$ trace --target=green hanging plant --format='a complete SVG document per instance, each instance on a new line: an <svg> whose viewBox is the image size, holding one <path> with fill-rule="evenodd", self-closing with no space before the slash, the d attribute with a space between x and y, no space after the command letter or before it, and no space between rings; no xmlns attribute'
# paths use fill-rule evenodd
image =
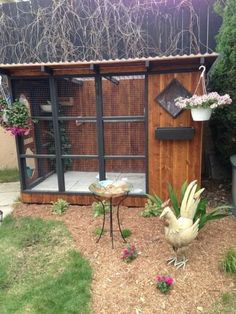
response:
<svg viewBox="0 0 236 314"><path fill-rule="evenodd" d="M11 134L16 135L28 135L32 126L32 121L30 116L29 111L26 105L18 100L17 100L10 105L9 106L5 99L1 98L0 101L0 125L7 131L11 132Z"/></svg>

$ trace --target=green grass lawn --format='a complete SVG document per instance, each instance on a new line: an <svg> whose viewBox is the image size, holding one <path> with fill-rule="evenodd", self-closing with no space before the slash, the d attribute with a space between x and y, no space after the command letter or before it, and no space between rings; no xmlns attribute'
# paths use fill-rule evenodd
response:
<svg viewBox="0 0 236 314"><path fill-rule="evenodd" d="M15 313L20 314L61 314L90 313L90 286L92 278L92 272L89 263L78 252L74 250L74 245L69 233L63 223L52 221L45 221L40 219L22 218L14 219L10 216L4 220L0 230L0 314L7 314Z"/></svg>
<svg viewBox="0 0 236 314"><path fill-rule="evenodd" d="M19 181L19 174L18 169L12 169L4 168L6 169L1 169L0 172L0 183L9 182L14 182Z"/></svg>

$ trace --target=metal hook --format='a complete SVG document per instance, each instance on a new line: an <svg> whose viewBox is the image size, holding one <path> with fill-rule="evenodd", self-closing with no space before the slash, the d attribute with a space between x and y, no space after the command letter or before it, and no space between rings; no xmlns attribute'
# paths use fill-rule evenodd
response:
<svg viewBox="0 0 236 314"><path fill-rule="evenodd" d="M200 76L200 77L204 77L206 71L206 67L203 65L202 64L199 68L200 71L202 68L202 72Z"/></svg>

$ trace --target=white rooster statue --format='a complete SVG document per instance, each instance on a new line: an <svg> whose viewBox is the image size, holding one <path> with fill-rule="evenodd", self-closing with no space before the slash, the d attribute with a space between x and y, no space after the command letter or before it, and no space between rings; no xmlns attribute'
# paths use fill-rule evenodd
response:
<svg viewBox="0 0 236 314"><path fill-rule="evenodd" d="M195 180L190 183L187 187L181 204L180 213L180 217L177 219L170 207L165 207L162 212L160 216L161 219L164 220L165 228L165 237L167 242L171 244L176 254L176 256L168 260L168 264L173 264L178 268L185 267L188 260L186 259L184 254L184 250L196 237L198 233L199 219L197 219L193 224L193 219L195 215L197 207L199 203L201 194L204 190L204 188L197 191L197 181ZM182 250L182 257L179 256Z"/></svg>

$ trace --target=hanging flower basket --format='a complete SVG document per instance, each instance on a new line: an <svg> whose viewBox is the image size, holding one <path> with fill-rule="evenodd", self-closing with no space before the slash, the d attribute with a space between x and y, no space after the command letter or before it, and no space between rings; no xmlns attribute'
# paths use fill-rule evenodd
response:
<svg viewBox="0 0 236 314"><path fill-rule="evenodd" d="M180 108L183 109L191 109L191 114L194 121L206 121L210 119L212 111L216 108L224 106L232 103L232 101L229 95L227 94L220 96L217 92L214 92L200 96L194 95L190 98L184 98L180 97L176 99L175 105Z"/></svg>
<svg viewBox="0 0 236 314"><path fill-rule="evenodd" d="M0 99L0 124L5 130L10 132L12 135L17 136L28 135L31 129L32 123L27 106L23 103L17 100L10 105L3 99Z"/></svg>

